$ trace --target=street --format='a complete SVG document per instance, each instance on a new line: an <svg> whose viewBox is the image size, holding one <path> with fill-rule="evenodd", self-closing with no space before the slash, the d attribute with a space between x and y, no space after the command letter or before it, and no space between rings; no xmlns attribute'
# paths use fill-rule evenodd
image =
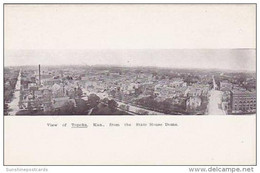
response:
<svg viewBox="0 0 260 173"><path fill-rule="evenodd" d="M213 83L213 87L211 91L209 92L210 96L209 96L208 113L210 115L225 115L224 111L221 109L221 105L222 91L217 90L217 85L215 81L214 76L212 76Z"/></svg>
<svg viewBox="0 0 260 173"><path fill-rule="evenodd" d="M18 76L18 78L15 88L14 92L13 99L8 105L10 110L9 115L14 115L20 110L19 107L20 92L21 82L21 69Z"/></svg>

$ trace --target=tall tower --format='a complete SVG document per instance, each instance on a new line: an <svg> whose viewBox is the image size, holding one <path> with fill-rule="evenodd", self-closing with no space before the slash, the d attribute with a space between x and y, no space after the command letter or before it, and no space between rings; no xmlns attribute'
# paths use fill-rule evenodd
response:
<svg viewBox="0 0 260 173"><path fill-rule="evenodd" d="M41 84L41 76L40 63L39 66L39 87Z"/></svg>

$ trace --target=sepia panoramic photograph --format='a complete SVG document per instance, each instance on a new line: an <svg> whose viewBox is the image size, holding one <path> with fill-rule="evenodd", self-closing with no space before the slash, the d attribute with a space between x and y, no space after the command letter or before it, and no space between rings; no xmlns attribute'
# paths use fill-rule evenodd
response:
<svg viewBox="0 0 260 173"><path fill-rule="evenodd" d="M61 6L41 7L31 5L31 12L25 11L25 6L7 5L5 11L6 18L5 27L4 80L4 115L15 115L19 116L26 115L84 115L88 116L107 115L218 115L251 115L256 113L256 48L221 48L216 38L216 48L206 48L198 47L201 43L190 45L189 40L177 42L175 38L180 38L181 34L193 37L192 33L185 32L184 26L175 21L181 18L175 14L168 15L173 6L166 6L165 11L145 6L140 9L151 14L138 19L139 15L125 16L123 11L115 6L87 6L73 7L78 10L74 13L69 13L74 9L58 8ZM135 12L137 8L126 6L126 11ZM106 22L105 18L114 18L116 22ZM173 35L162 35L166 30ZM41 11L35 16L31 14ZM159 13L156 18L154 11ZM101 14L93 18L96 13ZM118 16L119 11L123 18ZM75 22L75 18L81 18ZM211 29L208 25L205 29ZM127 27L129 32L124 31ZM42 17L39 21L37 17Z"/></svg>
<svg viewBox="0 0 260 173"><path fill-rule="evenodd" d="M122 50L68 51L62 52L53 50L49 51L35 51L31 50L14 52L10 52L10 57L23 56L23 62L14 62L18 65L5 67L5 115L220 115L243 114L254 114L256 111L256 76L255 72L249 70L254 69L254 63L249 61L254 60L255 50L246 50ZM30 61L34 56L38 59L44 58L51 63L56 61L60 62L63 58L69 56L75 65L61 65L57 64L49 65L40 64L34 65L27 64L21 65ZM192 57L193 61L189 61Z"/></svg>

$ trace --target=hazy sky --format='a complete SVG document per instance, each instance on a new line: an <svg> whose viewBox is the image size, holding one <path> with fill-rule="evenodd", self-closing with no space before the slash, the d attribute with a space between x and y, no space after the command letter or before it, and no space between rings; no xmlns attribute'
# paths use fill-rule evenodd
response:
<svg viewBox="0 0 260 173"><path fill-rule="evenodd" d="M187 67L216 68L249 70L255 67L255 58L254 53L256 37L255 32L255 5L235 5L178 5L174 4L158 5L106 5L101 5L5 5L4 10L5 13L4 26L5 65L34 65L39 63L48 65L65 64L97 64L126 65L130 66L139 65L170 67ZM185 49L190 49L187 51L182 51ZM212 49L207 51L204 49Z"/></svg>
<svg viewBox="0 0 260 173"><path fill-rule="evenodd" d="M70 64L77 65L111 65L134 66L155 66L162 67L185 68L202 68L206 69L209 68L222 69L255 71L256 66L255 49L183 49L153 49L135 50L130 50L36 50L10 51L6 52L6 60L5 65L35 65L39 64L46 65L66 65Z"/></svg>

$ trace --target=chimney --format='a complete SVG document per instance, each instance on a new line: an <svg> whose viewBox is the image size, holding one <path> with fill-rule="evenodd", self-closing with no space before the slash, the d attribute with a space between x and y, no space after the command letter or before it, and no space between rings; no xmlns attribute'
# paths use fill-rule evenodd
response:
<svg viewBox="0 0 260 173"><path fill-rule="evenodd" d="M39 87L41 84L41 77L40 64L39 65Z"/></svg>

